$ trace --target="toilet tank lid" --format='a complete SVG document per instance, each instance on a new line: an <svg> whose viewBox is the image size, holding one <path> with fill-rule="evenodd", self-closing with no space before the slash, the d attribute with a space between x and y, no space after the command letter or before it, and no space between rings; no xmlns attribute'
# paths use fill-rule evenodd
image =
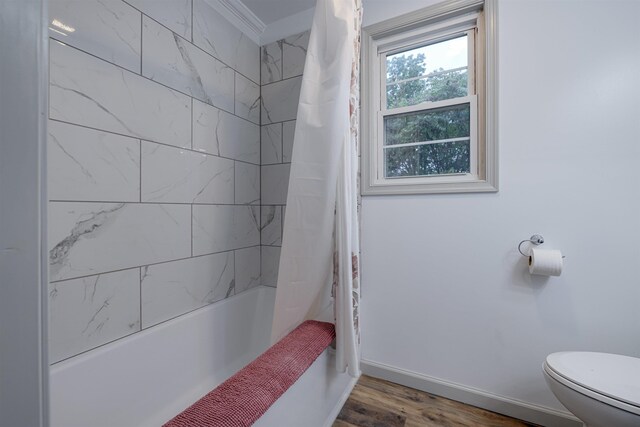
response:
<svg viewBox="0 0 640 427"><path fill-rule="evenodd" d="M549 355L546 360L547 366L560 375L572 382L596 392L640 408L640 358L614 354L593 352L560 352Z"/></svg>

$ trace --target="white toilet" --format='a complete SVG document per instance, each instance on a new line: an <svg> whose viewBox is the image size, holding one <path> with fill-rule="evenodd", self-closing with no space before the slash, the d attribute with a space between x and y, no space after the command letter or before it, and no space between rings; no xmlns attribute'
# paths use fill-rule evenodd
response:
<svg viewBox="0 0 640 427"><path fill-rule="evenodd" d="M548 356L543 366L546 381L559 401L588 427L640 427L640 359L621 355L591 352L558 352Z"/></svg>

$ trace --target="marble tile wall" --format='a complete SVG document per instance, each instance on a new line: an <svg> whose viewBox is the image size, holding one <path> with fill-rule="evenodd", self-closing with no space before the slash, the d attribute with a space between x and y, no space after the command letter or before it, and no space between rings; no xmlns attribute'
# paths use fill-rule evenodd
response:
<svg viewBox="0 0 640 427"><path fill-rule="evenodd" d="M286 202L297 110L309 36L308 31L261 47L261 196L262 206L260 218L261 234L261 268L263 285L276 286L284 217L286 209Z"/></svg>
<svg viewBox="0 0 640 427"><path fill-rule="evenodd" d="M260 210L261 199L260 98L260 48L202 0L51 0L50 97L48 152L50 286L50 353L53 364L257 286L261 283ZM270 231L274 236L280 233L271 225Z"/></svg>

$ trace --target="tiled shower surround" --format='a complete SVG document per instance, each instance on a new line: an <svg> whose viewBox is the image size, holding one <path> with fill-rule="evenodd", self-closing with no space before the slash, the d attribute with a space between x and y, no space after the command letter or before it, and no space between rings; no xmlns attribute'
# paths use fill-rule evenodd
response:
<svg viewBox="0 0 640 427"><path fill-rule="evenodd" d="M76 31L52 26L50 49L50 112L48 154L49 185L50 305L50 361L57 362L260 285L260 48L203 0L50 0L50 16Z"/></svg>
<svg viewBox="0 0 640 427"><path fill-rule="evenodd" d="M309 32L304 32L261 47L261 98L262 102L261 123L261 196L263 205L261 214L262 284L276 287L284 216L286 211L286 202L289 176L299 95L309 39Z"/></svg>
<svg viewBox="0 0 640 427"><path fill-rule="evenodd" d="M76 31L52 27L50 49L50 110L48 156L50 275L50 360L53 364L260 285L276 286L277 274L297 106L309 32L281 40L260 48L203 0L50 0L50 16Z"/></svg>

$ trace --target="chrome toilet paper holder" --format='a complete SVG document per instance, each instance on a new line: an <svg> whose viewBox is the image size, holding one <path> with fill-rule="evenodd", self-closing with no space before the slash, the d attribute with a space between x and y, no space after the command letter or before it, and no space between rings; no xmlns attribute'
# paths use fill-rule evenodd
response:
<svg viewBox="0 0 640 427"><path fill-rule="evenodd" d="M518 247L518 251L520 252L522 256L527 257L531 256L529 255L531 254L525 254L522 250L521 248L522 244L527 243L527 242L532 244L536 246L540 245L544 243L544 238L542 235L538 234L534 234L528 239L523 240L519 243ZM562 259L567 258L563 254Z"/></svg>
<svg viewBox="0 0 640 427"><path fill-rule="evenodd" d="M529 257L530 255L523 252L521 248L522 244L526 243L527 242L537 246L544 243L544 238L542 235L538 234L534 234L528 239L523 240L519 243L518 247L518 251L525 257Z"/></svg>

